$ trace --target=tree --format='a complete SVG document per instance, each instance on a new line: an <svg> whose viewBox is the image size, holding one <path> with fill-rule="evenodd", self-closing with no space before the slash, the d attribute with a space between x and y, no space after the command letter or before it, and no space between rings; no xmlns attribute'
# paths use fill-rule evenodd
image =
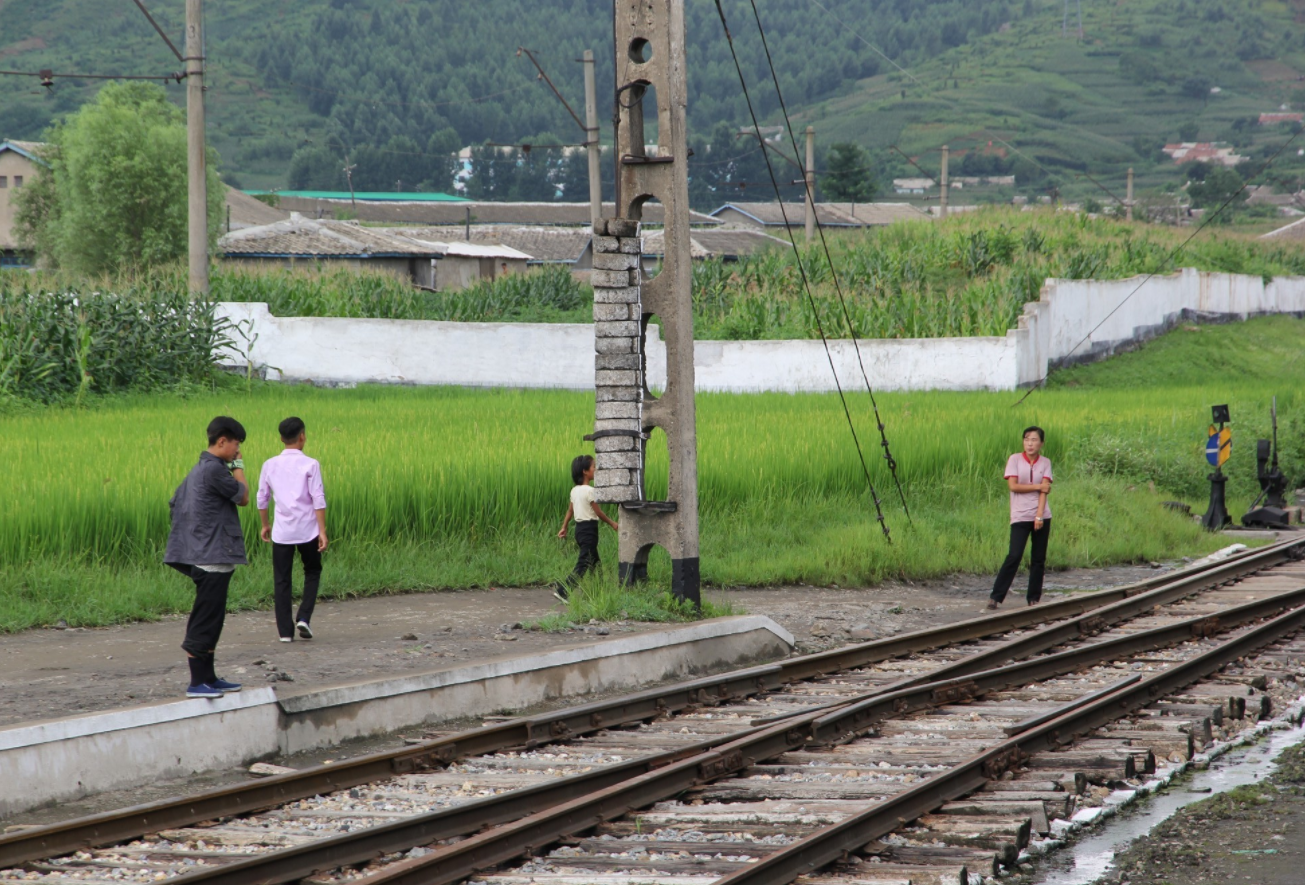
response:
<svg viewBox="0 0 1305 885"><path fill-rule="evenodd" d="M179 259L187 254L187 135L183 112L168 101L164 88L153 83L111 83L102 89L95 100L46 131L43 159L47 164L32 186L17 194L19 236L47 264L86 274L108 273ZM208 228L211 248L219 234L225 200L216 151L208 148Z"/></svg>
<svg viewBox="0 0 1305 885"><path fill-rule="evenodd" d="M325 146L306 146L297 150L291 158L288 176L289 190L321 190L336 191L343 190L347 187L343 171L344 163L342 157Z"/></svg>
<svg viewBox="0 0 1305 885"><path fill-rule="evenodd" d="M1235 170L1222 166L1217 166L1210 169L1204 180L1190 183L1188 193L1194 208L1217 208L1230 199L1240 202L1246 199L1247 195L1243 188L1244 183L1241 177Z"/></svg>
<svg viewBox="0 0 1305 885"><path fill-rule="evenodd" d="M841 142L831 145L826 158L827 173L822 177L821 186L827 199L834 201L869 203L878 191L870 166L870 160L866 151L856 144Z"/></svg>
<svg viewBox="0 0 1305 885"><path fill-rule="evenodd" d="M1209 78L1201 75L1193 75L1184 79L1180 86L1182 93L1189 98L1204 100L1208 99L1213 83Z"/></svg>

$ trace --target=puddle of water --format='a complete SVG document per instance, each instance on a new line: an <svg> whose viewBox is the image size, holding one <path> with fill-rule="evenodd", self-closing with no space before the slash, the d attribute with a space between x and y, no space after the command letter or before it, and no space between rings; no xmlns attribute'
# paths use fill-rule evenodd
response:
<svg viewBox="0 0 1305 885"><path fill-rule="evenodd" d="M1040 862L1034 885L1088 885L1113 870L1115 856L1184 806L1232 789L1264 780L1276 767L1272 761L1283 749L1305 741L1305 725L1271 733L1263 740L1251 746L1237 748L1212 761L1208 769L1177 778L1168 786L1141 800L1134 811L1122 813L1110 819L1098 829Z"/></svg>

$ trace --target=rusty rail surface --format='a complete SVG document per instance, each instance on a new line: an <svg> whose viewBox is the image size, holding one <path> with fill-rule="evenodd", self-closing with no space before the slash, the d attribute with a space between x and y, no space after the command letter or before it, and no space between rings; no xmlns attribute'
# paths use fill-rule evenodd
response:
<svg viewBox="0 0 1305 885"><path fill-rule="evenodd" d="M544 844L673 796L686 789L738 773L749 766L800 747L839 742L858 735L884 720L1075 672L1087 666L1209 635L1210 617L1201 616L1056 654L1019 662L963 677L894 690L885 687L854 698L823 704L788 720L701 742L671 753L664 753L552 783L483 800L186 875L172 880L187 885L236 885L255 881L266 885L297 880L319 870L355 863L455 836L470 837L426 856L400 862L362 881L370 885L438 885L455 882L489 866L538 850ZM1229 630L1305 603L1304 587L1221 611L1218 629ZM1106 695L1096 690L1071 703L1073 708L1084 708ZM1108 695L1113 701L1125 685L1119 682ZM506 824L482 833L484 825ZM522 813L541 808L547 809L527 817ZM1034 733L1031 725L1019 739ZM1129 686L1142 677L1130 677Z"/></svg>
<svg viewBox="0 0 1305 885"><path fill-rule="evenodd" d="M910 654L1066 618L1079 625L1093 611L1120 614L1122 605L1140 612L1162 603L1148 600L1181 596L1303 556L1305 538L1254 549L1206 566L1190 568L1129 585L960 622L757 667L735 671L458 733L409 747L175 799L164 800L0 836L0 868L126 840L151 832L259 810L322 793L340 790L411 771L438 768L462 758L514 748L530 748L615 726L646 721L697 705L758 694L783 685ZM1040 632L1002 646L1008 659L1017 652L1033 654L1065 638L1039 645ZM949 665L938 675L955 676L959 665L980 671L992 659L986 651ZM1080 626L1053 629L1069 639L1085 633ZM936 681L938 676L929 674L911 681ZM905 687L900 682L883 690Z"/></svg>
<svg viewBox="0 0 1305 885"><path fill-rule="evenodd" d="M1033 753L1067 744L1074 739L1193 683L1245 655L1305 626L1305 608L1298 608L1281 615L1190 660L1085 705L1012 738L934 778L890 798L863 813L822 830L721 879L714 885L787 885L801 875L817 869L888 834L902 825L982 786Z"/></svg>

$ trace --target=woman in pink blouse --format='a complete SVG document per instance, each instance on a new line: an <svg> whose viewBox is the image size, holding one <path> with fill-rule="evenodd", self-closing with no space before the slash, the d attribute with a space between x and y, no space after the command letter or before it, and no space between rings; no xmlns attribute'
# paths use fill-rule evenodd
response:
<svg viewBox="0 0 1305 885"><path fill-rule="evenodd" d="M1051 527L1051 512L1048 501L1053 479L1051 463L1041 453L1046 435L1041 427L1032 426L1025 429L1023 435L1023 451L1009 456L1004 474L1010 493L1010 536L1009 551L998 573L987 607L994 610L1003 602L1017 572L1028 541L1032 538L1027 599L1029 605L1036 605L1041 598L1047 548Z"/></svg>

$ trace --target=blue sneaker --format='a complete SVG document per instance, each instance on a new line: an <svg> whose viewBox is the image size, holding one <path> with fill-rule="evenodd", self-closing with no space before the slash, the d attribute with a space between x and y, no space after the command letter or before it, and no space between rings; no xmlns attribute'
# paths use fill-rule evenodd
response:
<svg viewBox="0 0 1305 885"><path fill-rule="evenodd" d="M187 698L197 698L218 699L223 697L223 691L212 684L200 684L188 686L186 693Z"/></svg>
<svg viewBox="0 0 1305 885"><path fill-rule="evenodd" d="M217 678L209 685L219 691L225 693L235 693L241 691L242 685Z"/></svg>

